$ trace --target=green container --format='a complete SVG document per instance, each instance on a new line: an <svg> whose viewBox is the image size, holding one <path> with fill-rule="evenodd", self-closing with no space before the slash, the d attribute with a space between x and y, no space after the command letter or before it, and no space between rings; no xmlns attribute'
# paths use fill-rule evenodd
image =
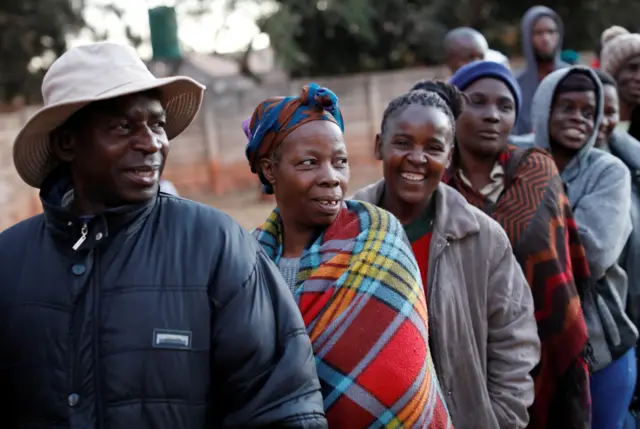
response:
<svg viewBox="0 0 640 429"><path fill-rule="evenodd" d="M161 6L148 10L151 41L154 60L175 60L181 58L180 47L179 43L176 13L174 7Z"/></svg>

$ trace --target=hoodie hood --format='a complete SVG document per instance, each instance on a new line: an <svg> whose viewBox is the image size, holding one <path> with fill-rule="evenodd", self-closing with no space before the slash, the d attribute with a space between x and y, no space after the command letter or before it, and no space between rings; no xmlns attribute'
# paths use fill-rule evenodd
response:
<svg viewBox="0 0 640 429"><path fill-rule="evenodd" d="M549 132L548 126L555 93L558 85L564 77L573 72L580 71L587 74L595 84L596 88L596 113L594 127L592 134L585 144L568 164L562 174L564 180L569 181L579 173L581 168L585 163L584 161L588 153L594 146L596 141L598 130L603 114L603 89L599 79L595 72L588 67L577 65L556 70L543 79L539 85L532 102L532 120L534 132L534 145L540 148L551 152Z"/></svg>
<svg viewBox="0 0 640 429"><path fill-rule="evenodd" d="M532 43L532 32L534 24L540 17L547 16L553 19L557 23L559 34L559 41L555 51L555 62L557 65L562 64L560 57L562 49L562 45L564 36L564 28L563 23L558 14L550 8L543 6L533 6L524 15L521 21L521 33L523 54L526 60L526 67L527 71L532 70L537 74L537 61Z"/></svg>
<svg viewBox="0 0 640 429"><path fill-rule="evenodd" d="M556 49L554 63L554 68L557 69L569 65L561 61L560 57L564 32L563 24L559 16L550 8L543 6L534 6L527 11L523 17L521 23L521 33L523 53L526 61L526 65L523 71L518 75L517 79L521 89L522 95L522 111L512 132L514 135L524 135L532 132L531 119L531 101L539 83L537 62L532 43L532 32L534 24L538 18L545 16L551 17L557 23L559 34L559 41Z"/></svg>

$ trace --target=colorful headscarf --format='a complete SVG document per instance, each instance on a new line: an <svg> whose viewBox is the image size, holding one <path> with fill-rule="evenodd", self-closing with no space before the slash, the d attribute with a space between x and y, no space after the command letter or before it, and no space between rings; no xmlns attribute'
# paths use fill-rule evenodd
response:
<svg viewBox="0 0 640 429"><path fill-rule="evenodd" d="M256 108L251 118L243 121L242 126L249 141L246 148L246 156L249 162L252 172L258 175L263 185L263 192L267 194L273 194L272 185L260 174L259 160L276 149L291 132L303 124L317 120L326 120L337 124L344 133L343 117L338 105L338 98L332 91L315 83L310 83L302 88L301 94L297 97L278 97L270 98L260 103Z"/></svg>

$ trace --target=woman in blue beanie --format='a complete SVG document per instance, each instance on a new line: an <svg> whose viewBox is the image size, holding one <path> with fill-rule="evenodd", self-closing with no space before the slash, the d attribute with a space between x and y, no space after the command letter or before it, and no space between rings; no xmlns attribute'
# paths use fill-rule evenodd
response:
<svg viewBox="0 0 640 429"><path fill-rule="evenodd" d="M472 204L487 213L502 226L509 237L516 257L526 275L534 297L536 318L542 346L540 363L533 372L536 396L530 411L529 428L554 428L583 429L589 427L590 415L588 373L585 357L587 332L578 291L588 275L587 262L561 178L553 160L546 152L538 149L522 149L508 144L508 138L517 118L521 99L519 87L512 73L500 64L487 62L467 64L451 77L450 82L466 94L467 106L457 121L455 154L444 179Z"/></svg>

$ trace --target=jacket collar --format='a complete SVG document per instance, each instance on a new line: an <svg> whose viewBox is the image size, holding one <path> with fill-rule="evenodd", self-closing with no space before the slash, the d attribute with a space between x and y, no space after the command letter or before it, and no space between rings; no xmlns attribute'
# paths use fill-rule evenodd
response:
<svg viewBox="0 0 640 429"><path fill-rule="evenodd" d="M146 218L155 206L157 201L157 196L140 204L117 207L109 209L97 215L83 218L79 217L70 211L68 204L73 195L73 190L71 182L68 176L64 175L53 178L43 185L40 194L40 198L42 203L46 227L53 235L62 240L72 248L83 235L83 228L86 224L86 235L76 250L87 250L95 248L100 244L106 242L120 231L126 227L131 233Z"/></svg>
<svg viewBox="0 0 640 429"><path fill-rule="evenodd" d="M473 210L464 197L452 188L445 184L440 183L434 192L435 204L435 218L433 228L433 234L443 238L448 241L456 240L460 240L468 236L479 232L480 227ZM384 179L382 179L359 190L353 195L352 199L364 201L372 204L379 205L384 191L385 184Z"/></svg>

